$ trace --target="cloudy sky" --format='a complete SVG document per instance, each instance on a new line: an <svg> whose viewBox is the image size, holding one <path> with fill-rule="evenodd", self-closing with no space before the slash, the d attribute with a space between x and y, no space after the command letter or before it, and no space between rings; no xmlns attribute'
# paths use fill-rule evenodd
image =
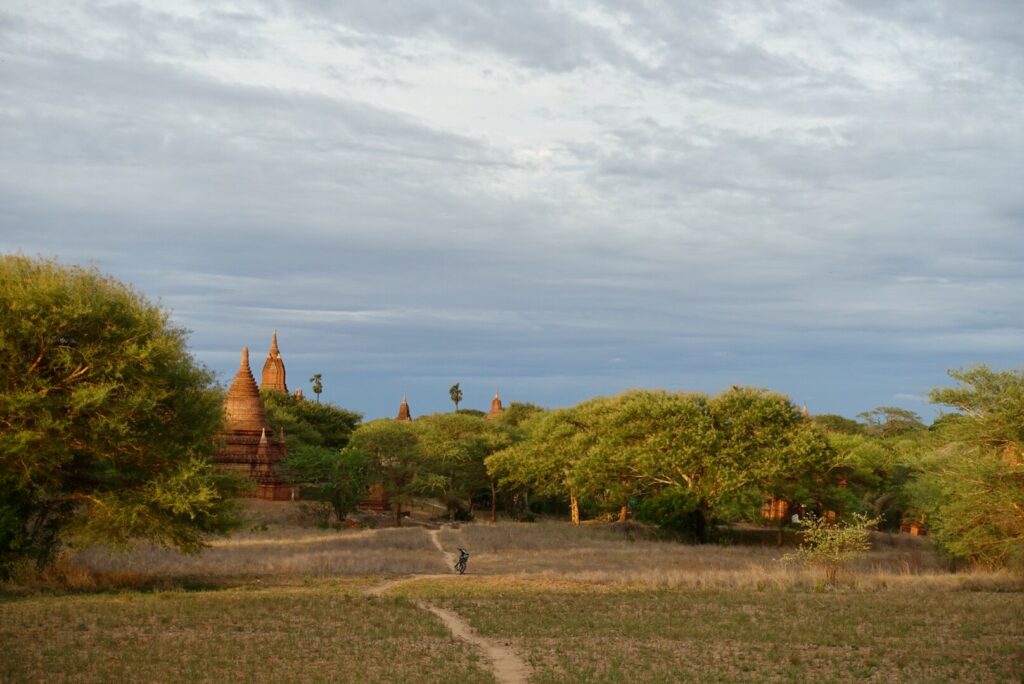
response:
<svg viewBox="0 0 1024 684"><path fill-rule="evenodd" d="M195 355L228 382L247 343L258 375L273 328L278 330L292 389L322 372L325 398L373 417L392 415L407 391L414 414L448 409L447 387L461 381L467 407L486 408L492 395L555 407L636 386L715 392L734 384L771 387L818 412L853 414L884 404L934 414L922 395L947 380L945 370L982 362L1005 369L1024 365L1024 5L1017 1L640 2L527 0L281 0L101 2L7 0L0 6L0 251L57 256L67 262L95 264L161 301L188 330Z"/></svg>

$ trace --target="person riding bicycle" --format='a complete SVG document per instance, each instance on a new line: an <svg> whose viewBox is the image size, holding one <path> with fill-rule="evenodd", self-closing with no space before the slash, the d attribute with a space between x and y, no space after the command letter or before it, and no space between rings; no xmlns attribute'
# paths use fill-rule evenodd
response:
<svg viewBox="0 0 1024 684"><path fill-rule="evenodd" d="M460 574L464 574L466 570L467 563L470 554L464 549L460 547L459 550L460 553L458 561L455 566L455 570Z"/></svg>

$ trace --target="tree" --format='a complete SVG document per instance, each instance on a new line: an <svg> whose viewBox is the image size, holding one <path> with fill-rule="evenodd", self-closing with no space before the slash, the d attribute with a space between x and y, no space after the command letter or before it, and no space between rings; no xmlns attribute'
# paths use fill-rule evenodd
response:
<svg viewBox="0 0 1024 684"><path fill-rule="evenodd" d="M882 437L892 437L915 431L924 430L926 426L921 422L920 417L915 412L897 407L884 406L858 414L858 418L862 420L866 430L871 434Z"/></svg>
<svg viewBox="0 0 1024 684"><path fill-rule="evenodd" d="M651 434L649 446L639 452L641 472L654 483L683 490L692 502L695 514L695 534L701 542L707 539L707 527L718 509L759 509L762 498L769 497L797 501L820 499L836 477L834 455L824 435L811 423L804 420L800 410L786 396L761 389L735 386L710 399L700 395L677 395L664 397L656 423L660 427Z"/></svg>
<svg viewBox="0 0 1024 684"><path fill-rule="evenodd" d="M826 517L807 516L797 524L802 528L802 541L797 552L786 556L786 560L803 562L805 564L821 568L825 573L825 581L830 586L836 586L838 574L851 561L870 550L870 530L876 526L880 519L860 514L854 514L849 522L830 522Z"/></svg>
<svg viewBox="0 0 1024 684"><path fill-rule="evenodd" d="M957 418L944 420L934 433L935 445L922 465L923 473L914 484L915 501L938 542L952 555L983 565L997 566L1024 561L1024 403L1024 371L997 372L983 365L949 372L961 384L957 387L935 389L929 394L932 401L950 406L958 411Z"/></svg>
<svg viewBox="0 0 1024 684"><path fill-rule="evenodd" d="M377 463L372 455L359 449L345 448L340 450L311 446L304 446L291 451L287 460L282 466L282 470L289 481L313 485L320 499L329 503L340 522L366 497L369 486L378 479Z"/></svg>
<svg viewBox="0 0 1024 684"><path fill-rule="evenodd" d="M499 445L491 436L492 429L489 423L481 417L459 413L435 414L419 418L415 423L417 429L420 451L423 458L424 470L420 477L422 493L439 497L446 505L450 519L454 520L460 509L464 509L467 515L472 515L475 495L488 488L488 478L484 460Z"/></svg>
<svg viewBox="0 0 1024 684"><path fill-rule="evenodd" d="M380 419L361 425L352 435L349 446L368 454L374 459L384 493L393 506L397 525L401 525L402 507L424 488L419 478L424 471L415 423L397 421L389 419Z"/></svg>
<svg viewBox="0 0 1024 684"><path fill-rule="evenodd" d="M293 451L306 446L323 447L335 452L347 445L350 435L362 419L361 414L336 406L329 402L323 403L312 403L288 394L271 390L260 392L266 408L268 421L275 431L284 430L289 450Z"/></svg>
<svg viewBox="0 0 1024 684"><path fill-rule="evenodd" d="M209 535L227 530L238 521L227 496L232 490L231 480L214 472L210 460L222 419L221 396L209 371L198 366L187 351L185 331L170 324L169 315L127 285L90 269L20 256L4 256L0 260L0 426L0 572L22 556L47 564L62 540L125 547L138 537L189 552L202 548Z"/></svg>
<svg viewBox="0 0 1024 684"><path fill-rule="evenodd" d="M451 401L455 404L456 411L458 411L458 407L463 398L463 393L460 388L460 384L456 383L449 389L449 393Z"/></svg>
<svg viewBox="0 0 1024 684"><path fill-rule="evenodd" d="M320 401L320 395L323 391L322 378L322 374L318 373L313 375L310 379L312 386L313 391L316 395L318 404Z"/></svg>

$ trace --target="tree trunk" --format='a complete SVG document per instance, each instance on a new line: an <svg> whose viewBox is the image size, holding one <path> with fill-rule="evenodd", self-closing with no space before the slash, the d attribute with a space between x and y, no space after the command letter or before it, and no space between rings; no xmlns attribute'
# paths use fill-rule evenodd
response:
<svg viewBox="0 0 1024 684"><path fill-rule="evenodd" d="M620 509L618 520L619 523L625 523L627 519L628 508L627 504L623 504Z"/></svg>
<svg viewBox="0 0 1024 684"><path fill-rule="evenodd" d="M697 541L702 544L707 543L709 539L708 532L708 519L706 507L702 505L695 510L695 522L694 529Z"/></svg>
<svg viewBox="0 0 1024 684"><path fill-rule="evenodd" d="M497 506L496 487L492 480L490 484L491 494L491 523L496 523L496 510Z"/></svg>
<svg viewBox="0 0 1024 684"><path fill-rule="evenodd" d="M401 503L396 503L395 506L396 522L396 526L400 527L402 526L401 519L401 512L402 510Z"/></svg>
<svg viewBox="0 0 1024 684"><path fill-rule="evenodd" d="M579 505L578 500L574 493L570 493L571 515L571 520L573 525L578 526L580 522Z"/></svg>

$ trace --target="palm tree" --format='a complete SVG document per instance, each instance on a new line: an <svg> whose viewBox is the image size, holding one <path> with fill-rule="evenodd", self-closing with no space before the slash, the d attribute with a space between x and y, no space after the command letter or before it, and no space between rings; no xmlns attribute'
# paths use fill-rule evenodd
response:
<svg viewBox="0 0 1024 684"><path fill-rule="evenodd" d="M317 398L317 403L320 403L320 395L323 391L322 378L322 374L313 374L313 376L309 379L312 384L312 391L316 394Z"/></svg>
<svg viewBox="0 0 1024 684"><path fill-rule="evenodd" d="M451 399L455 405L456 411L458 411L458 406L461 401L463 397L463 393L458 382L449 389L449 394Z"/></svg>

